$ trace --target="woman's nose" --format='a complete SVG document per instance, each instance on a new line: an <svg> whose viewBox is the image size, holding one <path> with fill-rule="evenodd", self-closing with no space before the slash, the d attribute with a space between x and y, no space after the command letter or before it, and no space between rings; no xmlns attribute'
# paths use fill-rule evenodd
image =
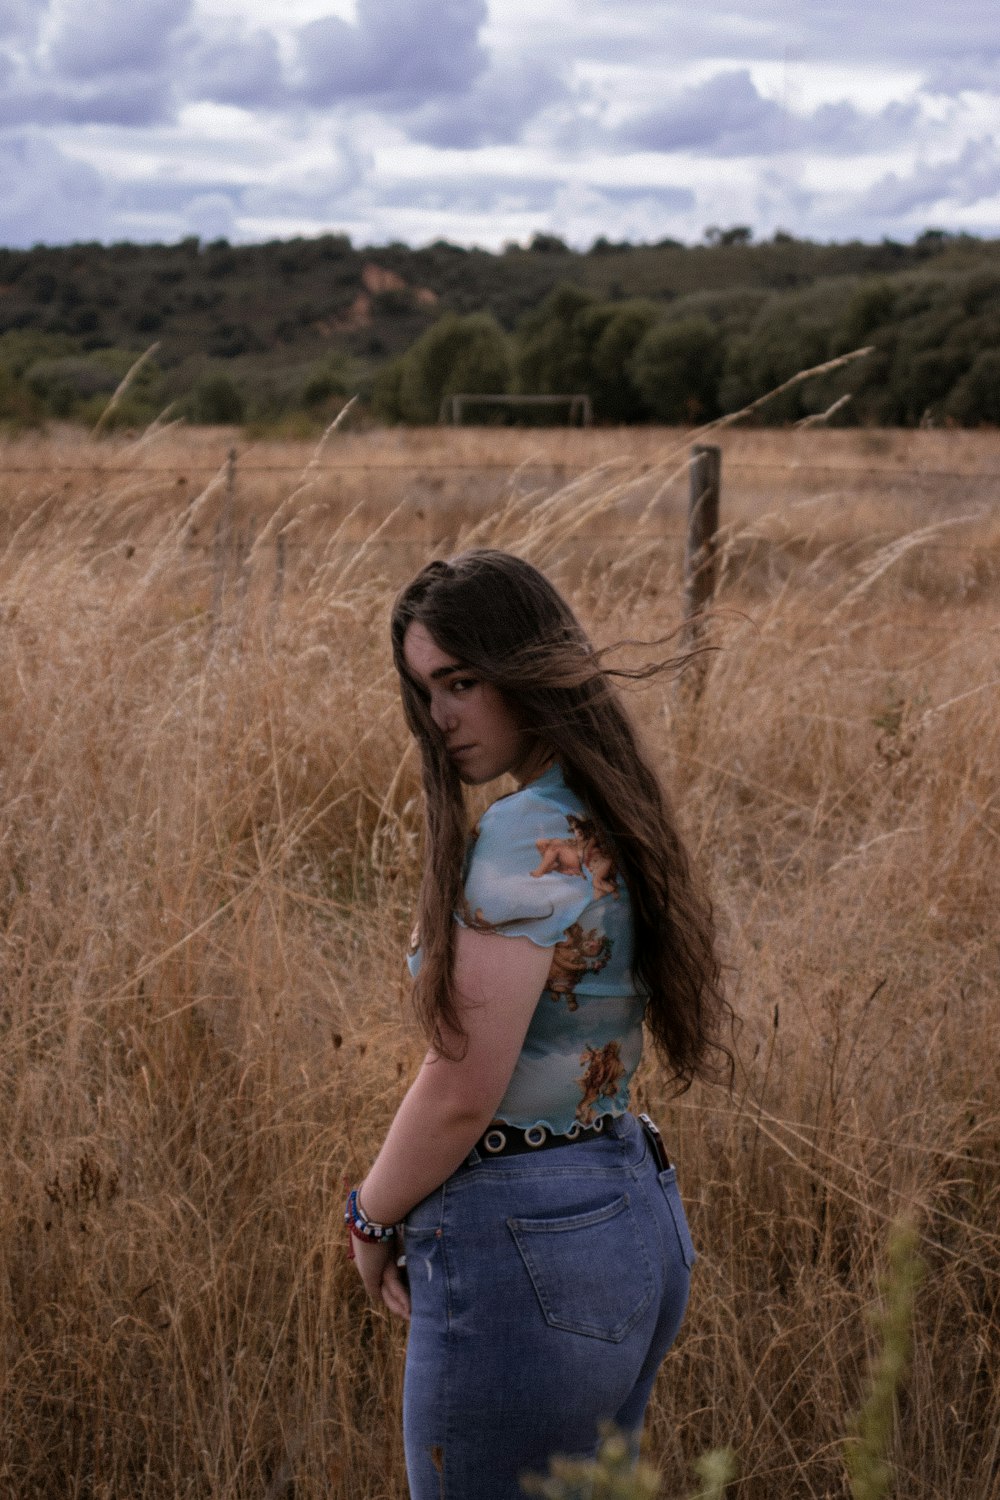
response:
<svg viewBox="0 0 1000 1500"><path fill-rule="evenodd" d="M456 726L457 716L454 710L454 706L445 700L439 700L431 704L431 716L436 726L443 733L447 733Z"/></svg>

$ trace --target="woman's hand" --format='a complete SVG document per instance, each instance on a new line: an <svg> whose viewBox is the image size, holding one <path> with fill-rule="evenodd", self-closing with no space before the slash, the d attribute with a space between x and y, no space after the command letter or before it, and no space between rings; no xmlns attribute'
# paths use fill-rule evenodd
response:
<svg viewBox="0 0 1000 1500"><path fill-rule="evenodd" d="M354 1254L355 1264L370 1299L377 1305L385 1304L391 1312L407 1320L410 1316L410 1297L396 1264L396 1257L400 1250L400 1244L397 1238L381 1243L370 1243L352 1235L350 1241Z"/></svg>

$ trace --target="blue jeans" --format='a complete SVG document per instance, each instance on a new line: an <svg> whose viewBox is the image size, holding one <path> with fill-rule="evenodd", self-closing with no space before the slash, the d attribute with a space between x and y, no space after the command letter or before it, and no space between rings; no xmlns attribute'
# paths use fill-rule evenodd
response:
<svg viewBox="0 0 1000 1500"><path fill-rule="evenodd" d="M592 1455L601 1422L610 1420L627 1433L638 1433L657 1370L682 1321L695 1255L672 1168L660 1173L636 1118L627 1114L610 1123L602 1137L540 1153L483 1159L475 1152L443 1185L412 1210L404 1228L412 1307L404 1386L404 1435L411 1500L518 1500L520 1474L546 1471L552 1454Z"/></svg>

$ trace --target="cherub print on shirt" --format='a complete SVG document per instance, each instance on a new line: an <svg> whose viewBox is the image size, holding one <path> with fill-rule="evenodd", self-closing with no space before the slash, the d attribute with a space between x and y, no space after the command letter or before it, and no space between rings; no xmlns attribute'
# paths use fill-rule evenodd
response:
<svg viewBox="0 0 1000 1500"><path fill-rule="evenodd" d="M618 873L615 860L600 844L595 823L592 819L566 814L570 837L536 840L536 846L542 858L538 867L530 872L535 879L554 871L584 877L585 870L590 873L595 899L609 894L618 897Z"/></svg>
<svg viewBox="0 0 1000 1500"><path fill-rule="evenodd" d="M497 800L483 813L469 840L463 886L454 908L458 925L505 938L526 940L550 950L548 979L534 1012L512 1078L496 1113L499 1120L522 1129L542 1122L557 1134L628 1108L630 1080L640 1060L645 1000L633 972L634 936L629 893L611 844L598 836L597 825L579 797L567 787L560 767L555 765L521 789ZM414 973L419 966L420 954L409 959Z"/></svg>
<svg viewBox="0 0 1000 1500"><path fill-rule="evenodd" d="M582 1096L576 1110L576 1117L584 1125L592 1124L599 1112L596 1107L601 1100L616 1102L618 1093L627 1071L622 1060L619 1042L613 1041L598 1049L591 1046L586 1047L579 1058L584 1071L577 1080Z"/></svg>
<svg viewBox="0 0 1000 1500"><path fill-rule="evenodd" d="M578 981L586 974L596 974L606 967L612 956L613 949L612 940L597 927L585 931L578 921L568 927L562 940L555 945L546 988L551 997L556 1000L565 998L569 1011L575 1011L580 1007L575 992Z"/></svg>

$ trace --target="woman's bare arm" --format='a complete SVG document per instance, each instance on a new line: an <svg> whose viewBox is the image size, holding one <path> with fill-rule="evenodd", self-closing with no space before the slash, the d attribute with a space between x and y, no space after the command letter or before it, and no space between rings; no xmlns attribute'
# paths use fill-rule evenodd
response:
<svg viewBox="0 0 1000 1500"><path fill-rule="evenodd" d="M523 937L507 937L459 927L456 937L455 981L467 1042L458 1061L450 1061L431 1050L395 1115L383 1145L360 1191L364 1213L379 1223L396 1223L459 1166L494 1116L511 1077L533 1013L548 975L552 952Z"/></svg>

